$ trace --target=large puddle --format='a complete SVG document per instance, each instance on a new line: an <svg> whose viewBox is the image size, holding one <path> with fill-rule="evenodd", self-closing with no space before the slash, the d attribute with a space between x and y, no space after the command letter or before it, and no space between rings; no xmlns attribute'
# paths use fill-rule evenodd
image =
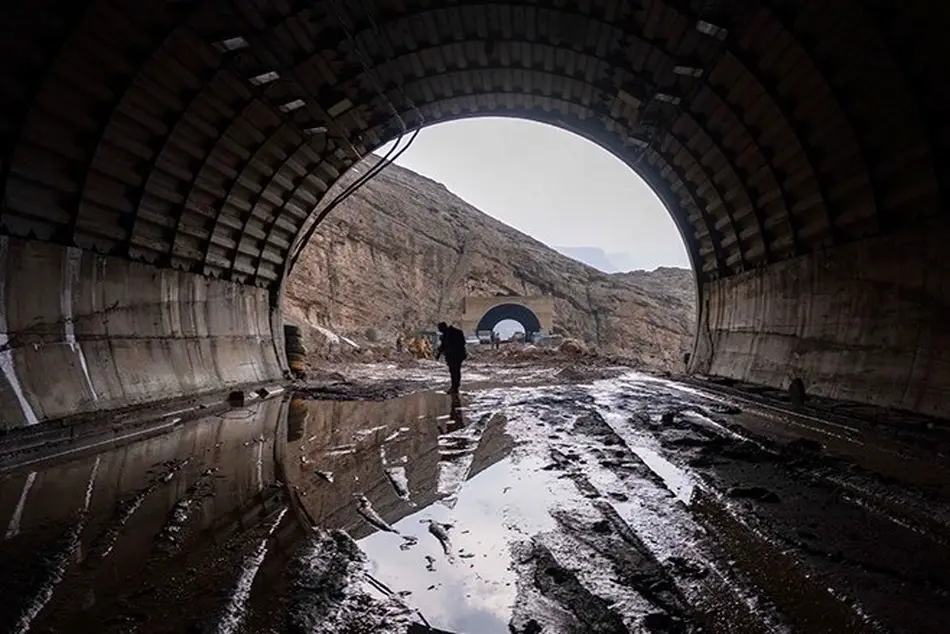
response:
<svg viewBox="0 0 950 634"><path fill-rule="evenodd" d="M4 574L0 627L4 631L78 631L104 619L116 619L130 599L172 583L167 572L191 561L209 562L205 575L192 575L175 595L195 594L195 619L202 623L219 622L218 631L239 631L253 581L267 553L266 542L275 534L300 543L313 529L346 531L366 554L368 574L421 613L432 626L463 632L507 632L516 590L510 543L555 527L549 511L552 501L570 494L570 485L544 471L541 457L512 458L513 442L502 413L470 411L459 398L436 392L422 392L387 401L317 401L287 396L261 401L192 422L168 433L101 453L6 475L0 482L0 517L7 518L0 553ZM200 595L223 592L213 584L232 585L224 609ZM168 615L164 628L154 623L141 631L171 631L178 615ZM240 570L237 581L217 578L216 567ZM157 603L136 608L161 613L169 608ZM86 610L84 618L73 620L74 610ZM221 544L233 554L214 555ZM296 547L286 542L280 549L290 552Z"/></svg>
<svg viewBox="0 0 950 634"><path fill-rule="evenodd" d="M288 480L297 486L302 505L314 526L345 529L369 557L371 574L403 595L435 626L461 632L507 632L516 590L510 544L556 527L549 511L552 501L571 494L569 484L543 472L544 460L530 455L512 459L513 439L505 432L506 420L502 414L474 413L446 395L428 391L385 402L302 402L290 418L300 440L289 447Z"/></svg>
<svg viewBox="0 0 950 634"><path fill-rule="evenodd" d="M0 475L0 632L205 633L283 632L404 634L417 632L551 634L707 631L712 632L885 632L864 611L867 604L888 623L910 623L910 631L944 631L947 552L940 531L922 532L851 498L870 479L813 455L788 454L749 440L734 423L694 395L664 382L631 375L586 385L508 387L474 391L461 399L432 391L384 401L316 401L284 393L216 412L113 449L25 465ZM841 496L843 478L857 483ZM424 622L439 630L413 629Z"/></svg>

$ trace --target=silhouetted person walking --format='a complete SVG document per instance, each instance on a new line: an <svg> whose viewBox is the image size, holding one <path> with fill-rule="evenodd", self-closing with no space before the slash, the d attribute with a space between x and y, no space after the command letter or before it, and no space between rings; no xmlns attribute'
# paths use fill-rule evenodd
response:
<svg viewBox="0 0 950 634"><path fill-rule="evenodd" d="M449 393L458 393L460 385L462 364L467 357L465 335L460 329L448 325L444 322L440 322L437 327L441 335L441 342L436 354L436 360L444 355L450 372L451 382Z"/></svg>

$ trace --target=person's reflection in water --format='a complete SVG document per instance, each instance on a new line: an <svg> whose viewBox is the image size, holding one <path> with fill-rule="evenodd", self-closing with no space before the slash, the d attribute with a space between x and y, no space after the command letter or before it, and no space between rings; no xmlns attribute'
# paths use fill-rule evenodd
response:
<svg viewBox="0 0 950 634"><path fill-rule="evenodd" d="M456 431L465 427L465 423L463 418L461 398L458 393L451 393L451 407L449 416L450 420L446 422L444 433L450 433Z"/></svg>

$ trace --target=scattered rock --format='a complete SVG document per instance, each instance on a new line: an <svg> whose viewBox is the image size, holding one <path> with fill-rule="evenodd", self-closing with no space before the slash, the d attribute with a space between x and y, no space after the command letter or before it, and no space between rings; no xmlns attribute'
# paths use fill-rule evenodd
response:
<svg viewBox="0 0 950 634"><path fill-rule="evenodd" d="M557 348L558 352L569 354L578 355L586 353L587 349L582 341L575 339L565 339Z"/></svg>
<svg viewBox="0 0 950 634"><path fill-rule="evenodd" d="M536 619L530 619L519 629L512 628L513 634L542 634L543 629Z"/></svg>
<svg viewBox="0 0 950 634"><path fill-rule="evenodd" d="M348 382L325 384L311 383L296 389L295 395L305 399L318 400L341 401L363 400L370 401L381 401L393 399L409 394L419 389L419 384L411 381L395 380L375 382Z"/></svg>

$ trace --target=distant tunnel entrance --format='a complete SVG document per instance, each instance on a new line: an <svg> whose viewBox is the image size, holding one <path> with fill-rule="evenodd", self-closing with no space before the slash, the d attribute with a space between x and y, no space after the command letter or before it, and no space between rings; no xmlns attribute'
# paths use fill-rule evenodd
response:
<svg viewBox="0 0 950 634"><path fill-rule="evenodd" d="M465 298L461 325L464 332L471 335L484 331L491 331L501 322L509 319L519 323L524 327L527 338L534 333L548 333L553 328L554 316L554 301L552 297L536 296L512 296L479 297L475 296Z"/></svg>
<svg viewBox="0 0 950 634"><path fill-rule="evenodd" d="M541 322L536 314L525 306L513 303L506 303L494 307L488 310L478 322L476 328L476 332L491 331L501 322L507 320L517 321L524 327L526 340L530 341L532 335L542 330Z"/></svg>

